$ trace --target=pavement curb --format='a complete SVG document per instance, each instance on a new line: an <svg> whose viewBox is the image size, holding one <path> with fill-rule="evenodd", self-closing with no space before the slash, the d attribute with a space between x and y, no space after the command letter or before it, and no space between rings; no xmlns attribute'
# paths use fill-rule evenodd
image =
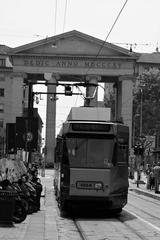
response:
<svg viewBox="0 0 160 240"><path fill-rule="evenodd" d="M157 200L160 200L160 194L159 196L153 193L140 189L136 188L132 188L132 187L128 190L131 191L132 191L138 194L146 196L153 198Z"/></svg>

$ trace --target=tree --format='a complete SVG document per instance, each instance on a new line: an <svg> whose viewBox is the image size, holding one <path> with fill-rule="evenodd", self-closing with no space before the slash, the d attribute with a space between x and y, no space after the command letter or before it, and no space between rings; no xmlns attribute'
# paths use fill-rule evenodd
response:
<svg viewBox="0 0 160 240"><path fill-rule="evenodd" d="M152 68L150 70L143 72L143 74L138 77L135 86L133 96L133 119L135 120L135 136L139 138L140 128L140 119L139 121L135 119L134 118L135 114L141 115L141 109L142 111L142 133L145 135L153 135L160 131L160 70Z"/></svg>

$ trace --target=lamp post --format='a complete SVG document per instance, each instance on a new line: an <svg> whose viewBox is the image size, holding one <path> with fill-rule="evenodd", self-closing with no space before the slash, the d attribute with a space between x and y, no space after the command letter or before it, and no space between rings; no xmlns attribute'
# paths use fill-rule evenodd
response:
<svg viewBox="0 0 160 240"><path fill-rule="evenodd" d="M142 130L143 124L142 126L143 122L143 90L141 86L140 91L140 136L142 136Z"/></svg>
<svg viewBox="0 0 160 240"><path fill-rule="evenodd" d="M143 76L144 75L140 75L139 80L140 85L139 83L140 91L140 138L142 136L143 130L143 87L145 87L145 82Z"/></svg>

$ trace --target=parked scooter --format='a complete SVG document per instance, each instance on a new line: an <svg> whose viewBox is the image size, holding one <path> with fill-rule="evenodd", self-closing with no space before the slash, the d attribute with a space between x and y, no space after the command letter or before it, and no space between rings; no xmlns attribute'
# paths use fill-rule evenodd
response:
<svg viewBox="0 0 160 240"><path fill-rule="evenodd" d="M17 182L19 182L19 185L23 193L24 197L27 201L28 202L28 206L27 213L30 214L31 214L37 211L38 209L36 202L36 196L37 198L36 191L36 190L32 184L29 180L27 175L23 175L21 179Z"/></svg>
<svg viewBox="0 0 160 240"><path fill-rule="evenodd" d="M40 178L38 176L38 170L33 170L35 171L32 171L31 181L36 190L36 202L38 209L39 211L40 209L40 203L41 193L43 189Z"/></svg>
<svg viewBox="0 0 160 240"><path fill-rule="evenodd" d="M24 221L25 220L27 216L27 212L24 205L19 193L14 185L10 183L11 182L7 179L6 179L1 182L2 191L3 190L7 190L15 193L15 203L14 212L12 217L12 221L16 223L20 223Z"/></svg>
<svg viewBox="0 0 160 240"><path fill-rule="evenodd" d="M13 182L12 185L18 193L19 197L20 196L22 203L25 208L27 213L28 213L29 204L28 201L29 194L28 196L27 192L23 192L19 183L19 179L17 182Z"/></svg>

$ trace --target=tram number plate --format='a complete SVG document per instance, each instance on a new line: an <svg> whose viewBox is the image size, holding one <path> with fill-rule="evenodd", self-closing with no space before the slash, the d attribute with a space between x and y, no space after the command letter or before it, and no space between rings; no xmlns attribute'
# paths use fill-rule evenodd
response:
<svg viewBox="0 0 160 240"><path fill-rule="evenodd" d="M90 189L94 189L95 183L93 182L77 182L77 188Z"/></svg>
<svg viewBox="0 0 160 240"><path fill-rule="evenodd" d="M76 188L83 189L95 189L95 182L89 182L83 181L85 182L77 182L76 186L78 187Z"/></svg>

